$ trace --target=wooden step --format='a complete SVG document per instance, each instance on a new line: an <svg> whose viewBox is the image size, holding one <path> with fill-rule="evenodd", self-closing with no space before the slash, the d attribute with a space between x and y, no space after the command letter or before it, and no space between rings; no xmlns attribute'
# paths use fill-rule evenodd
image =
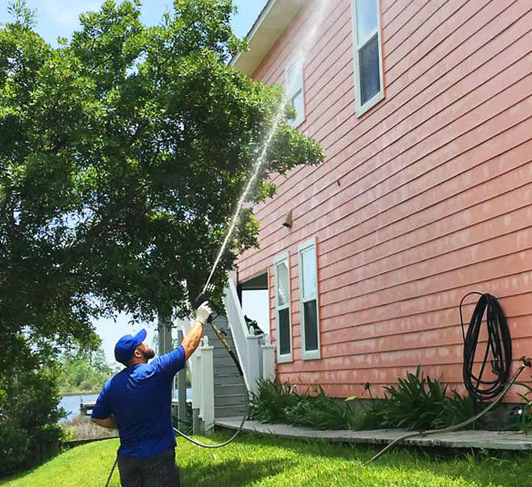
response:
<svg viewBox="0 0 532 487"><path fill-rule="evenodd" d="M238 394L243 395L247 395L247 390L241 382L237 384L224 384L226 383L219 384L215 384L214 390L215 396L233 395Z"/></svg>
<svg viewBox="0 0 532 487"><path fill-rule="evenodd" d="M247 396L244 394L236 394L234 395L227 395L215 397L215 407L226 406L239 406L247 404Z"/></svg>
<svg viewBox="0 0 532 487"><path fill-rule="evenodd" d="M247 407L243 405L244 406L232 407L223 406L219 407L215 407L215 418L219 418L240 417L240 418L248 411Z"/></svg>

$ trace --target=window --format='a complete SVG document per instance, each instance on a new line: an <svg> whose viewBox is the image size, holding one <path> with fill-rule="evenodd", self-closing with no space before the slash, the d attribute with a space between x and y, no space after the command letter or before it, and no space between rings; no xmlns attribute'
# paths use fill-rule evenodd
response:
<svg viewBox="0 0 532 487"><path fill-rule="evenodd" d="M275 273L275 293L276 313L277 335L277 358L279 363L292 361L292 344L291 321L290 296L290 280L289 257L288 253L284 253L275 259L274 265Z"/></svg>
<svg viewBox="0 0 532 487"><path fill-rule="evenodd" d="M316 245L315 238L299 246L299 273L301 304L301 324L302 346L302 357L304 360L317 359L321 358L320 349L319 324L318 301L317 270Z"/></svg>
<svg viewBox="0 0 532 487"><path fill-rule="evenodd" d="M303 71L302 62L296 61L288 66L285 73L287 95L290 103L294 108L296 112L296 118L288 121L288 123L294 127L298 127L305 119L304 95L303 90Z"/></svg>
<svg viewBox="0 0 532 487"><path fill-rule="evenodd" d="M352 0L353 4L354 34L354 46L355 82L357 110L357 116L362 115L384 98L383 83L382 54L380 22L379 0Z"/></svg>

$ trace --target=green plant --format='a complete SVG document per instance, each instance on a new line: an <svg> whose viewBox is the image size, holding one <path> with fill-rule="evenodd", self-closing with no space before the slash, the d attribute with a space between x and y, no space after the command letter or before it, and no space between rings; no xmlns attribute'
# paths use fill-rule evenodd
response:
<svg viewBox="0 0 532 487"><path fill-rule="evenodd" d="M464 422L477 414L477 412L474 400L469 396L463 396L453 389L452 396L447 396L444 400L442 413L440 417L435 419L432 425L433 428L438 429L444 428ZM465 429L470 430L474 430L483 424L482 418L467 426Z"/></svg>
<svg viewBox="0 0 532 487"><path fill-rule="evenodd" d="M64 442L73 441L77 439L77 435L76 428L72 426L68 425L61 424L60 426L62 430L62 441Z"/></svg>
<svg viewBox="0 0 532 487"><path fill-rule="evenodd" d="M375 401L366 412L364 423L364 427L368 429L379 428L404 428L424 430L432 428L442 416L444 408L446 389L438 380L432 380L429 376L425 377L418 366L415 374L408 373L406 379L398 378L398 386L388 386L384 388L389 396Z"/></svg>
<svg viewBox="0 0 532 487"><path fill-rule="evenodd" d="M299 396L299 400L294 406L287 408L286 413L288 423L295 426L299 426L310 427L322 430L355 429L357 424L356 418L350 408L345 402L341 403L334 399L325 395L323 388L319 387L314 390L317 395L305 395Z"/></svg>
<svg viewBox="0 0 532 487"><path fill-rule="evenodd" d="M518 395L523 399L524 403L519 411L520 421L520 427L526 436L532 428L532 388L526 384L520 382L516 384L521 386L525 388L527 392Z"/></svg>
<svg viewBox="0 0 532 487"><path fill-rule="evenodd" d="M293 391L290 382L282 383L278 381L259 380L258 392L252 393L251 406L251 418L263 423L280 423L326 430L343 429L355 429L357 422L355 416L347 404L339 402L333 398L327 396L321 386L313 388L310 394L299 394Z"/></svg>
<svg viewBox="0 0 532 487"><path fill-rule="evenodd" d="M58 408L59 398L56 382L56 372L46 369L34 370L16 369L8 378L0 379L0 472L4 475L22 468L29 466L39 460L42 452L57 447L62 437L62 430L57 423L64 413Z"/></svg>
<svg viewBox="0 0 532 487"><path fill-rule="evenodd" d="M291 386L289 382L282 383L275 379L274 381L261 379L258 382L257 392L252 392L250 404L250 418L263 423L288 423L287 411L298 404L300 396L296 393L291 391Z"/></svg>
<svg viewBox="0 0 532 487"><path fill-rule="evenodd" d="M415 374L409 373L405 379L399 378L397 386L388 386L384 388L388 394L386 398L375 400L366 411L362 424L363 429L401 428L422 430L439 429L462 423L476 414L475 404L472 398L468 396L463 396L453 390L451 396L446 395L448 386L443 386L440 381L425 377L418 366ZM468 425L467 429L475 429L481 423L477 422Z"/></svg>

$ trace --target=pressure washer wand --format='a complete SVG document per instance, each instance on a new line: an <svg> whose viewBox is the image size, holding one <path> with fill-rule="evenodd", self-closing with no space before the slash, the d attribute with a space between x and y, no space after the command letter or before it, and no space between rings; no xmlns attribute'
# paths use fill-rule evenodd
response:
<svg viewBox="0 0 532 487"><path fill-rule="evenodd" d="M197 310L204 302L208 302L215 310L217 314L216 316L212 317L212 315L209 317L208 322L211 326L219 340L226 349L230 355L234 362L239 372L240 376L243 376L243 371L236 355L227 341L220 329L215 325L214 320L219 314L216 305L214 305L205 292L201 292L198 296L195 301L194 306Z"/></svg>
<svg viewBox="0 0 532 487"><path fill-rule="evenodd" d="M199 308L204 302L208 302L214 309L217 314L213 317L212 315L208 318L208 322L213 329L216 335L228 352L236 365L245 387L247 389L242 368L241 367L238 359L225 338L223 334L214 323L214 319L220 314L216 306L209 298L205 291L208 287L211 293L213 288L207 285L203 292L199 294L194 303L195 309ZM205 444L195 440L174 427L174 432L191 443L197 446L208 449L216 449L224 447L231 443L240 433L249 414L249 404L248 402L247 410L242 419L238 429L229 439L222 443L213 445ZM105 487L108 487L114 471L117 465L118 458L117 456L110 472Z"/></svg>
<svg viewBox="0 0 532 487"><path fill-rule="evenodd" d="M238 359L225 338L223 334L214 323L215 318L219 315L219 311L209 298L205 291L199 294L194 303L195 309L199 308L204 302L208 302L213 307L217 314L214 317L210 316L208 320L216 335L228 352L236 365L244 385L247 391L247 387L243 372ZM248 403L246 412L243 416L239 427L232 437L220 444L212 445L205 444L197 441L185 434L174 428L175 433L182 437L193 444L200 447L210 449L216 449L221 448L231 443L240 433L249 414L249 401ZM212 288L209 289L212 293Z"/></svg>

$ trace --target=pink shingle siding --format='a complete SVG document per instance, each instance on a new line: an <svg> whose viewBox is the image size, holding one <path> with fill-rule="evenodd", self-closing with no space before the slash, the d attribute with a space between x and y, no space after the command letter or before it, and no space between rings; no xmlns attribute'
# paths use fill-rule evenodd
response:
<svg viewBox="0 0 532 487"><path fill-rule="evenodd" d="M294 362L276 366L280 379L305 384L321 384L329 394L340 397L363 393L363 383L370 382L374 393L420 364L425 372L457 388L462 382L462 341L457 306L462 296L473 289L498 295L510 323L515 357L532 354L532 26L532 3L523 0L469 1L381 0L385 99L359 119L355 115L351 0L331 0L331 7L304 67L306 119L300 129L323 144L328 160L319 167L295 169L287 178L277 176L278 195L255 209L261 222L261 249L246 252L239 261L239 278L243 280L269 269L272 341L276 341L272 270L274 256L286 250L290 251L293 348ZM321 360L301 361L298 245L313 236L317 238ZM283 83L285 69L310 16L305 7L277 42L253 76L267 83ZM280 224L287 211L293 210L293 227L289 230ZM517 400L515 391L507 400Z"/></svg>

